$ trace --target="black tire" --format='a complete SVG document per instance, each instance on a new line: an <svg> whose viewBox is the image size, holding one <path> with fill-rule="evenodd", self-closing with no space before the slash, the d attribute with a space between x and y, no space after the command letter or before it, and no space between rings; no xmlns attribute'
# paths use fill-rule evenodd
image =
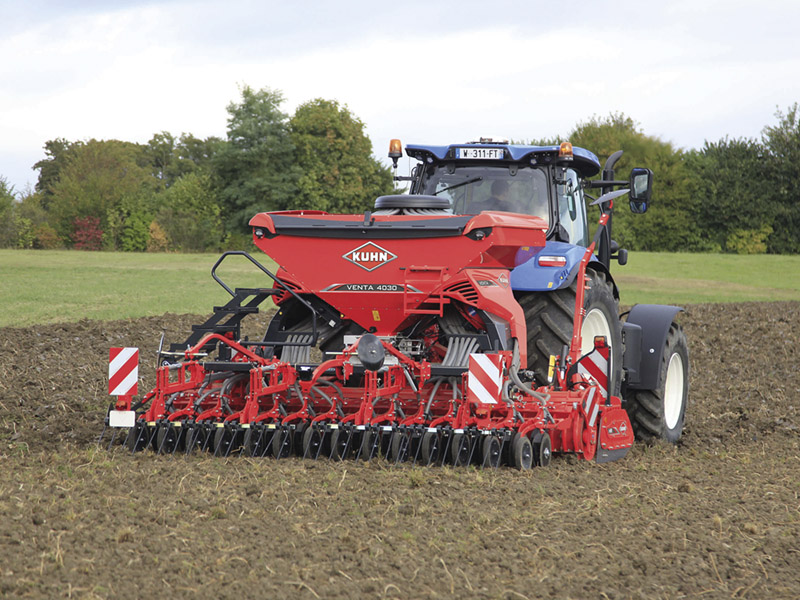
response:
<svg viewBox="0 0 800 600"><path fill-rule="evenodd" d="M293 436L293 440L292 449L294 453L302 457L303 453L303 444L304 434L308 425L306 422L301 422L296 424Z"/></svg>
<svg viewBox="0 0 800 600"><path fill-rule="evenodd" d="M158 426L156 434L156 451L163 454L172 454L183 447L183 427L176 427L170 423L163 423Z"/></svg>
<svg viewBox="0 0 800 600"><path fill-rule="evenodd" d="M531 442L528 437L515 432L512 438L511 444L510 463L513 467L519 470L528 470L532 468L533 464L533 450Z"/></svg>
<svg viewBox="0 0 800 600"><path fill-rule="evenodd" d="M524 311L527 329L528 369L534 372L536 384L546 385L551 355L560 355L564 345L569 346L572 338L577 279L569 287L550 292L523 292L517 294L517 299ZM608 342L611 347L611 379L610 388L612 395L619 395L622 369L622 327L618 313L618 302L614 297L612 284L608 281L605 273L587 267L586 274L589 279L584 293L584 306L587 315L584 324L583 354L590 352L593 342L587 331L590 323L605 321L608 331Z"/></svg>
<svg viewBox="0 0 800 600"><path fill-rule="evenodd" d="M287 458L292 454L294 447L294 432L288 429L278 429L273 436L272 443L272 453L275 458L280 459Z"/></svg>
<svg viewBox="0 0 800 600"><path fill-rule="evenodd" d="M228 425L221 427L217 427L214 435L213 444L214 456L228 457L232 453L238 450L241 445L241 432L238 428L238 425Z"/></svg>
<svg viewBox="0 0 800 600"><path fill-rule="evenodd" d="M151 433L150 428L141 421L137 421L134 427L130 428L126 437L125 444L126 448L132 452L144 451L150 445L151 439Z"/></svg>
<svg viewBox="0 0 800 600"><path fill-rule="evenodd" d="M330 458L335 461L340 461L345 459L352 453L354 436L351 436L347 431L337 428L331 432L331 438L330 442L331 450Z"/></svg>
<svg viewBox="0 0 800 600"><path fill-rule="evenodd" d="M324 432L313 426L308 426L303 433L302 450L302 457L315 460L323 455Z"/></svg>
<svg viewBox="0 0 800 600"><path fill-rule="evenodd" d="M472 446L473 442L470 437L462 433L455 433L451 439L449 452L451 461L454 466L465 466L469 464L472 452Z"/></svg>
<svg viewBox="0 0 800 600"><path fill-rule="evenodd" d="M392 462L403 462L408 460L411 454L412 442L412 437L409 432L401 431L395 431L392 435L390 445L390 453L389 457Z"/></svg>
<svg viewBox="0 0 800 600"><path fill-rule="evenodd" d="M538 431L533 434L532 439L533 461L536 466L545 467L549 466L552 456L552 443L549 434L545 432Z"/></svg>
<svg viewBox="0 0 800 600"><path fill-rule="evenodd" d="M251 425L245 432L243 440L243 451L246 456L255 457L264 457L270 452L271 448L272 432L268 430L262 425Z"/></svg>
<svg viewBox="0 0 800 600"><path fill-rule="evenodd" d="M361 434L360 448L359 455L360 460L367 461L377 456L380 448L379 439L375 437L381 434L377 432L366 429Z"/></svg>
<svg viewBox="0 0 800 600"><path fill-rule="evenodd" d="M482 444L482 468L497 468L500 466L502 457L502 444L499 438L495 435L487 435L483 437Z"/></svg>
<svg viewBox="0 0 800 600"><path fill-rule="evenodd" d="M680 439L683 430L688 399L689 367L688 344L682 328L674 322L668 332L660 367L659 379L660 383L656 390L631 390L626 394L625 403L636 437L642 440L650 440L654 438L660 438L674 444Z"/></svg>
<svg viewBox="0 0 800 600"><path fill-rule="evenodd" d="M423 435L421 445L421 458L424 464L429 465L435 464L439 459L441 452L441 444L442 440L437 432L426 431Z"/></svg>

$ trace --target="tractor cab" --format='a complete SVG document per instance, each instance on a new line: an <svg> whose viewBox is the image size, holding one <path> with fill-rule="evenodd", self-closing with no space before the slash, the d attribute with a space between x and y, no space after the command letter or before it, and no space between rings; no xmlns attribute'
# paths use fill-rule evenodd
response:
<svg viewBox="0 0 800 600"><path fill-rule="evenodd" d="M631 192L631 210L638 213L647 211L652 183L652 172L646 169L634 169L629 181L613 181L613 165L622 153L618 153L610 158L602 172L602 179L594 182L588 179L601 173L601 164L594 153L566 142L550 146L521 145L494 138L483 138L467 143L442 146L408 144L406 148L407 155L419 161L409 176L395 179L410 181L410 195L429 199L440 208L448 205L452 213L462 215L478 214L484 211L497 211L519 213L541 217L547 225L546 238L550 242L586 248L590 242L584 189L598 187L603 191L625 185ZM624 257L610 238L599 241L600 259L607 267L611 258ZM395 165L402 154L402 146L399 140L392 140L389 155ZM609 207L601 205L601 212Z"/></svg>
<svg viewBox="0 0 800 600"><path fill-rule="evenodd" d="M596 156L588 151L565 144L558 146L532 146L516 145L484 137L476 142L443 146L407 145L406 153L420 162L412 172L410 193L434 196L448 200L454 214L477 214L483 211L501 211L533 215L544 219L548 226L548 239L584 246L589 245L587 219L581 181L599 172L601 166Z"/></svg>

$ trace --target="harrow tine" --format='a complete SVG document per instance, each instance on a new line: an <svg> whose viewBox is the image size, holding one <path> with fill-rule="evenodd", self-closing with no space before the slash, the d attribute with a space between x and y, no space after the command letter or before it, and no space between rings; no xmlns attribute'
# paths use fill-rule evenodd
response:
<svg viewBox="0 0 800 600"><path fill-rule="evenodd" d="M328 432L327 431L324 427L322 430L322 436L315 455L314 460L318 460L324 446L326 434L327 436Z"/></svg>
<svg viewBox="0 0 800 600"><path fill-rule="evenodd" d="M165 434L162 439L157 450L157 454L162 454L164 445L166 443L168 436L169 435ZM165 424L159 424L155 429L157 430L156 431L160 428L165 426ZM156 436L157 440L158 436Z"/></svg>
<svg viewBox="0 0 800 600"><path fill-rule="evenodd" d="M139 444L145 431L145 427L143 425L139 430L136 441L131 451L131 454L134 454L139 446Z"/></svg>
<svg viewBox="0 0 800 600"><path fill-rule="evenodd" d="M233 451L234 442L236 441L236 434L235 430L232 434L231 440L229 441L227 446L225 449L225 455L224 453L225 459L229 457ZM224 442L225 441L225 437L223 435L222 441Z"/></svg>
<svg viewBox="0 0 800 600"><path fill-rule="evenodd" d="M378 456L379 452L378 452L381 442L381 437L382 433L379 428L378 430L370 433L369 442L368 455L366 460L368 461Z"/></svg>
<svg viewBox="0 0 800 600"><path fill-rule="evenodd" d="M208 450L209 443L211 442L211 438L213 437L209 432L205 437L201 450L204 452Z"/></svg>
<svg viewBox="0 0 800 600"><path fill-rule="evenodd" d="M267 444L261 445L264 439L266 433L266 429L262 426L259 430L259 435L258 439L256 443L256 447L260 449L259 457L263 458L267 455L270 445Z"/></svg>
<svg viewBox="0 0 800 600"><path fill-rule="evenodd" d="M357 462L360 458L363 450L363 443L362 443L360 444L359 445L358 450L356 453L355 459ZM349 443L352 435L352 431L349 436L348 439L348 445ZM363 442L363 438L362 436L362 440ZM366 432L366 430L363 431Z"/></svg>
<svg viewBox="0 0 800 600"><path fill-rule="evenodd" d="M392 435L399 435L400 437L394 462L395 466L399 464L401 457L406 456L406 460L408 458L410 447L410 441L411 437L404 432L398 429ZM392 446L394 444L392 438Z"/></svg>
<svg viewBox="0 0 800 600"><path fill-rule="evenodd" d="M503 451L505 446L506 440L505 442L505 437L504 435L501 439L501 444L500 449L499 458L496 465L494 467L495 470L499 469L499 468L503 461L502 459L503 455Z"/></svg>
<svg viewBox="0 0 800 600"><path fill-rule="evenodd" d="M185 455L187 456L193 451L197 436L196 432L196 428L193 424L187 431L186 435L185 444Z"/></svg>
<svg viewBox="0 0 800 600"><path fill-rule="evenodd" d="M308 456L311 446L310 442L307 446L304 442L303 444L303 454L302 456L303 460L304 460L310 457ZM313 425L309 425L309 427L313 427Z"/></svg>
<svg viewBox="0 0 800 600"><path fill-rule="evenodd" d="M100 445L107 429L107 424L104 424L103 428L99 437L98 438L97 442L97 446L101 446Z"/></svg>
<svg viewBox="0 0 800 600"><path fill-rule="evenodd" d="M348 436L346 442L344 450L344 455L347 456L350 451L352 447L351 445L353 433L354 433L354 429L350 428L348 432Z"/></svg>
<svg viewBox="0 0 800 600"><path fill-rule="evenodd" d="M442 453L441 461L439 465L441 467L443 467L447 459L448 453L454 436L451 432L447 437L447 442L444 449Z"/></svg>
<svg viewBox="0 0 800 600"><path fill-rule="evenodd" d="M169 454L174 457L175 454L179 444L180 437L183 431L183 429L181 426L181 433L177 434L177 438L173 447L172 452ZM185 441L185 435L184 437L184 443Z"/></svg>
<svg viewBox="0 0 800 600"><path fill-rule="evenodd" d="M415 467L417 463L421 452L422 442L421 437L419 441L418 440L417 446L414 457L412 463Z"/></svg>
<svg viewBox="0 0 800 600"><path fill-rule="evenodd" d="M470 454L467 465L472 464L472 463L476 448L479 445L478 440L481 438L478 436L473 442L470 449Z"/></svg>
<svg viewBox="0 0 800 600"><path fill-rule="evenodd" d="M119 432L119 429L116 429L113 434L112 433L111 439L107 448L110 451L113 446L114 443Z"/></svg>
<svg viewBox="0 0 800 600"><path fill-rule="evenodd" d="M281 426L276 429L274 435L280 435L281 444L279 451L275 455L275 459L281 459L284 451L291 442L290 438L291 434L291 430L286 426Z"/></svg>

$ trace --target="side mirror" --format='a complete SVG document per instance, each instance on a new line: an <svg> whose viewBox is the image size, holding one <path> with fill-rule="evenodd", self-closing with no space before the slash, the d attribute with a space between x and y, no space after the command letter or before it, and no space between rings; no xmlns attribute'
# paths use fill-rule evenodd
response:
<svg viewBox="0 0 800 600"><path fill-rule="evenodd" d="M631 211L638 214L645 213L651 198L652 188L653 174L651 170L637 167L631 170L629 185L630 191L629 199Z"/></svg>

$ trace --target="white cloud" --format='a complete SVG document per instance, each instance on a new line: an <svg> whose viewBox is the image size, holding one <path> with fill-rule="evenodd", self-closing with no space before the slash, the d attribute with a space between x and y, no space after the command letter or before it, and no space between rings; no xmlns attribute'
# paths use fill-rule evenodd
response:
<svg viewBox="0 0 800 600"><path fill-rule="evenodd" d="M49 139L115 138L143 142L159 131L225 136L226 104L239 98L238 85L279 88L288 97L284 110L291 113L298 104L317 97L340 100L365 122L379 157L384 155L391 136L408 142L449 143L488 134L525 140L566 134L579 120L620 111L640 122L644 131L688 148L724 136L755 136L771 121L775 108L800 100L800 59L791 24L800 10L785 2L747 3L671 3L646 10L634 2L597 2L581 13L538 3L522 6L500 0L487 9L484 3L463 2L444 8L411 3L402 10L372 4L333 6L302 3L277 7L234 0L232 4L177 2L114 9L85 7L78 13L60 14L55 6L37 7L49 20L26 19L0 42L0 172L20 189L35 178L30 165L43 158L42 145Z"/></svg>

